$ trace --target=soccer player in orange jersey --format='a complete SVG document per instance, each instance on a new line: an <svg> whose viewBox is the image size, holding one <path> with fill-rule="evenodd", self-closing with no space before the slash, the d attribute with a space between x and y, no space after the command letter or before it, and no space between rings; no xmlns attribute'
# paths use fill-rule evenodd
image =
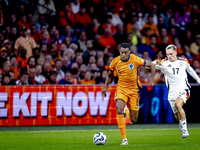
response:
<svg viewBox="0 0 200 150"><path fill-rule="evenodd" d="M128 142L126 136L126 125L124 117L124 109L126 104L130 111L130 119L133 124L137 122L139 107L139 99L138 78L138 67L143 66L150 66L151 68L151 73L150 84L154 84L155 67L154 64L137 56L133 54L130 54L130 47L128 43L122 43L120 49L119 48L120 56L117 57L113 59L109 67L109 72L105 82L105 86L103 90L102 91L102 95L106 97L106 92L108 92L108 84L111 83L113 72L116 69L118 73L118 82L115 94L115 99L117 111L117 121L123 140L122 144L120 145L128 145Z"/></svg>

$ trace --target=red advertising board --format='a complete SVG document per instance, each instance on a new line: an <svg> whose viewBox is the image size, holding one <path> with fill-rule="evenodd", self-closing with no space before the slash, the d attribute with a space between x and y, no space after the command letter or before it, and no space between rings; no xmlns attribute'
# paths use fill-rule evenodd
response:
<svg viewBox="0 0 200 150"><path fill-rule="evenodd" d="M117 115L115 106L114 95L116 86L109 86L109 92L106 97L103 98L100 92L103 88L103 86L0 86L0 126L28 126L51 125L84 125L107 124L117 124L116 115Z"/></svg>

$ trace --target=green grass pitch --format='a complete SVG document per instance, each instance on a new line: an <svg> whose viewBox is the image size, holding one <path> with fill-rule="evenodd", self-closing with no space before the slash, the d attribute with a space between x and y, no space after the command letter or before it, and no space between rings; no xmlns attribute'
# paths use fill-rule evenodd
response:
<svg viewBox="0 0 200 150"><path fill-rule="evenodd" d="M133 149L142 150L140 149L152 150L156 149L163 150L175 149L188 150L200 150L200 127L193 128L189 128L190 137L186 139L182 139L181 135L182 135L178 128L153 128L149 129L147 124L146 127L148 128L139 129L139 124L135 130L133 126L128 126L127 132L127 136L129 145L125 146L120 146L122 139L119 131L116 127L116 125L114 129L106 129L102 126L103 127L95 130L95 126L84 129L78 129L77 131L75 126L73 129L66 129L62 127L61 128L57 127L53 130L43 127L35 127L29 130L29 128L25 130L21 127L22 130L2 130L2 127L0 127L0 150L54 150L85 150L96 149L109 150L128 149L135 150ZM93 135L98 132L103 132L107 137L107 141L105 145L95 145L93 142ZM107 125L106 128L110 128Z"/></svg>

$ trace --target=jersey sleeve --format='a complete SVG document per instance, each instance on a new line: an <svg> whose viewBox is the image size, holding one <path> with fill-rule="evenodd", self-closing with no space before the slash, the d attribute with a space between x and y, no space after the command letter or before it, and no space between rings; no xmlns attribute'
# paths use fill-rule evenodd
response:
<svg viewBox="0 0 200 150"><path fill-rule="evenodd" d="M135 58L135 62L137 65L138 66L145 66L146 62L147 61L137 56Z"/></svg>
<svg viewBox="0 0 200 150"><path fill-rule="evenodd" d="M186 69L189 74L200 84L200 79L194 70L190 65L187 59L184 59L185 62L186 60Z"/></svg>
<svg viewBox="0 0 200 150"><path fill-rule="evenodd" d="M113 59L110 64L109 69L109 71L110 69L113 73L116 67L116 59Z"/></svg>
<svg viewBox="0 0 200 150"><path fill-rule="evenodd" d="M164 62L166 62L162 60L162 62L161 60L162 66L157 64L156 61L156 60L152 62L155 66L156 69L161 70L162 73L164 73L165 69Z"/></svg>

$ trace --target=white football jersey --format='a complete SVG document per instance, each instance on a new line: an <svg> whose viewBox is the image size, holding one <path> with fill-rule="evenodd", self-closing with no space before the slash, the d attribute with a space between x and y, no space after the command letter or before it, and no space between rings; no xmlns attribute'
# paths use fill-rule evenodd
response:
<svg viewBox="0 0 200 150"><path fill-rule="evenodd" d="M169 92L179 92L181 90L189 89L190 87L189 83L188 82L186 70L187 72L190 68L191 69L190 65L187 60L187 59L182 58L178 58L178 60L173 62L171 62L167 59L162 60L162 66L156 65L156 69L157 69L161 70L165 77L165 82L169 90Z"/></svg>

